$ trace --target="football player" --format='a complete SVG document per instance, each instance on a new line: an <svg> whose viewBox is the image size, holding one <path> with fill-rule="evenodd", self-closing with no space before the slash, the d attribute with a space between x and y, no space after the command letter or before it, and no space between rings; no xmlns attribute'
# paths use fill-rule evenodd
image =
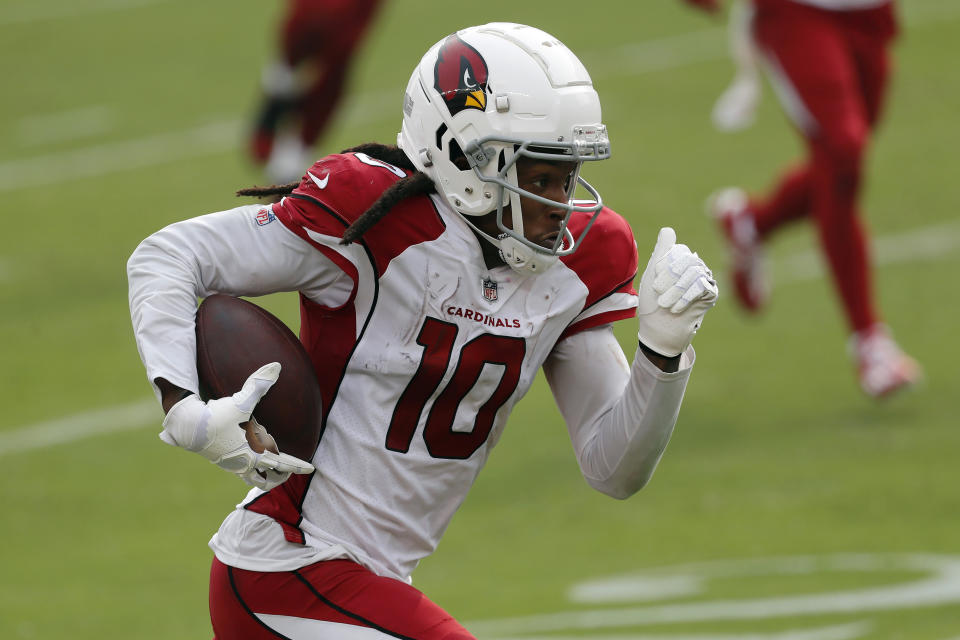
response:
<svg viewBox="0 0 960 640"><path fill-rule="evenodd" d="M583 164L607 160L611 149L596 91L581 61L556 38L533 27L497 22L461 30L433 45L417 65L406 88L398 146L367 144L318 160L298 183L244 192L284 197L272 206L245 206L176 223L147 238L129 259L130 302L137 343L150 380L166 412L161 439L201 454L255 486L209 541L214 553L210 587L211 621L217 638L416 638L420 640L469 640L474 636L409 583L411 572L433 550L507 425L508 417L542 368L565 422L584 479L598 491L623 500L647 484L671 436L695 357L690 342L718 295L710 269L668 227L662 228L636 290L638 255L632 231L581 175ZM237 428L279 374L274 364L257 371L235 397L203 402L197 395L194 331L196 300L215 292L251 297L277 291L299 291L301 304L300 338L316 365L324 400L324 431L310 462L252 453ZM631 364L614 336L611 322L639 316L639 346ZM590 199L573 199L578 188Z"/></svg>
<svg viewBox="0 0 960 640"><path fill-rule="evenodd" d="M322 135L342 97L353 58L378 9L381 0L287 0L288 7L279 30L279 49L277 57L263 69L261 82L262 98L258 108L250 141L249 151L255 163L263 165L270 180L284 182L297 178L309 160L312 148Z"/></svg>
<svg viewBox="0 0 960 640"><path fill-rule="evenodd" d="M733 84L714 110L714 120L723 128L734 128L749 120L757 93L754 68L757 58L765 68L787 115L806 141L807 158L798 165L785 170L767 195L749 197L739 187L720 190L708 200L708 209L717 219L730 250L735 297L747 311L758 312L767 301L769 290L761 246L775 231L799 219L812 218L851 332L850 345L862 390L871 397L883 397L914 384L921 376L920 366L900 349L882 320L874 297L866 226L860 216L859 203L867 147L882 111L890 71L889 46L897 30L892 0L751 0L742 29L736 12L732 24L737 30L733 51L740 68ZM718 0L686 0L713 13L719 9Z"/></svg>

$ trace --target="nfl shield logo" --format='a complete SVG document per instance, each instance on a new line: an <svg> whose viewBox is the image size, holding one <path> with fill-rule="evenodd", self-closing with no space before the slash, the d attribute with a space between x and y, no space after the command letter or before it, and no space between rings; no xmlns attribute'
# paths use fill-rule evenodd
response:
<svg viewBox="0 0 960 640"><path fill-rule="evenodd" d="M268 224L276 220L276 217L270 208L264 208L259 210L256 216L256 222L258 226L263 226Z"/></svg>
<svg viewBox="0 0 960 640"><path fill-rule="evenodd" d="M482 279L482 287L483 297L487 300L492 302L498 300L498 283L491 278L487 277Z"/></svg>

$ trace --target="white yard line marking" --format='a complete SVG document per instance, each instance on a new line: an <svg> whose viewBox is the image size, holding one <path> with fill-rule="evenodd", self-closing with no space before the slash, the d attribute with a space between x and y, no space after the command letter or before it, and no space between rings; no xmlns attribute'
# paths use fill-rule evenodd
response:
<svg viewBox="0 0 960 640"><path fill-rule="evenodd" d="M113 109L105 105L95 105L52 114L35 115L23 118L17 126L18 136L23 146L34 146L102 135L112 130L116 117Z"/></svg>
<svg viewBox="0 0 960 640"><path fill-rule="evenodd" d="M727 56L725 29L720 27L712 27L706 29L645 41L620 45L613 48L584 53L582 57L588 69L596 69L595 77L608 77L628 75L638 75L672 69L700 62L719 59Z"/></svg>
<svg viewBox="0 0 960 640"><path fill-rule="evenodd" d="M57 154L0 162L0 192L64 182L71 179L95 177L195 157L230 151L240 147L245 120L234 117L222 121L181 131L157 134L149 137L79 149ZM651 73L726 57L725 30L719 26L643 42L630 43L603 50L587 51L583 55L589 66L597 69L596 78ZM349 97L342 112L352 125L361 125L396 113L396 92L373 91ZM906 13L908 28L914 28L960 18L960 2L926 3ZM125 8L150 4L160 0L110 0L86 6L83 11ZM0 26L18 13L9 11L0 15Z"/></svg>
<svg viewBox="0 0 960 640"><path fill-rule="evenodd" d="M890 235L876 237L872 238L873 264L880 266L903 263L914 263L940 260L946 257L960 257L960 219ZM811 281L825 277L826 273L822 254L815 250L809 250L772 260L771 271L774 286L795 282Z"/></svg>
<svg viewBox="0 0 960 640"><path fill-rule="evenodd" d="M151 397L134 403L85 412L0 433L0 456L15 452L21 452L53 446L104 434L135 429L151 424L157 427L157 432L162 421L162 411L157 401Z"/></svg>
<svg viewBox="0 0 960 640"><path fill-rule="evenodd" d="M687 575L703 584L702 593L709 593L709 583L716 578L782 575L786 578L799 574L842 572L887 572L895 570L908 570L922 575L862 588L795 595L776 595L760 590L755 598L720 599L616 608L609 607L479 621L465 624L476 636L532 640L526 636L554 632L588 631L654 625L687 624L698 622L747 621L841 614L857 614L940 606L960 602L960 556L914 553L870 554L865 553L783 558L752 558L659 568L633 574L644 583L660 575ZM787 638L822 638L816 634L824 629L790 629ZM623 590L629 590L630 575L609 577L606 582ZM868 621L859 621L856 627L843 629L839 637L860 637L867 628L858 626ZM596 586L606 581L602 577L587 582ZM610 598L604 604L618 603L620 599ZM758 637L780 638L775 635Z"/></svg>
<svg viewBox="0 0 960 640"><path fill-rule="evenodd" d="M194 157L231 150L237 146L240 124L239 120L224 120L182 131L159 134L143 138L81 148L76 150L39 156L19 161L0 163L0 192L24 188L32 188L76 179L103 176L126 170L153 166L188 157Z"/></svg>
<svg viewBox="0 0 960 640"><path fill-rule="evenodd" d="M7 6L0 13L0 27L11 25L28 25L33 23L81 17L87 15L111 11L123 10L157 4L167 0L103 0L85 3L68 0L60 4L49 2L24 2L17 6Z"/></svg>

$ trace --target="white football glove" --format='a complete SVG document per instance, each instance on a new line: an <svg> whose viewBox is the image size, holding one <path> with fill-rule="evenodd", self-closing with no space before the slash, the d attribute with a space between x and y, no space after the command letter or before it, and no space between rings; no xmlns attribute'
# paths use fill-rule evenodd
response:
<svg viewBox="0 0 960 640"><path fill-rule="evenodd" d="M638 336L641 343L655 352L668 357L675 357L686 349L702 322L704 315L717 301L718 289L712 273L699 256L683 244L676 244L676 233L671 227L664 227L659 232L657 242L640 282L639 295L639 329Z"/></svg>
<svg viewBox="0 0 960 640"><path fill-rule="evenodd" d="M266 451L257 454L248 444L244 430L240 425L250 419L256 405L278 379L281 365L275 362L263 366L248 377L240 391L230 396L204 402L195 394L190 395L171 407L163 422L163 430L159 435L164 442L198 453L220 467L237 475L248 484L269 490L285 482L291 474L308 474L314 471L313 465L288 454Z"/></svg>

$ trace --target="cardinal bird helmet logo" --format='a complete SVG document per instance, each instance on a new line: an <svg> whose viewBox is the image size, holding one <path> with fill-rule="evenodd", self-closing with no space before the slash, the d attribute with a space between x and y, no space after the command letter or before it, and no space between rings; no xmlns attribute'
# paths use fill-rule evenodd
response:
<svg viewBox="0 0 960 640"><path fill-rule="evenodd" d="M451 116L469 108L484 111L487 103L486 94L488 75L487 65L480 53L455 34L448 37L438 51L438 56L434 71L435 79L435 88L443 97Z"/></svg>

